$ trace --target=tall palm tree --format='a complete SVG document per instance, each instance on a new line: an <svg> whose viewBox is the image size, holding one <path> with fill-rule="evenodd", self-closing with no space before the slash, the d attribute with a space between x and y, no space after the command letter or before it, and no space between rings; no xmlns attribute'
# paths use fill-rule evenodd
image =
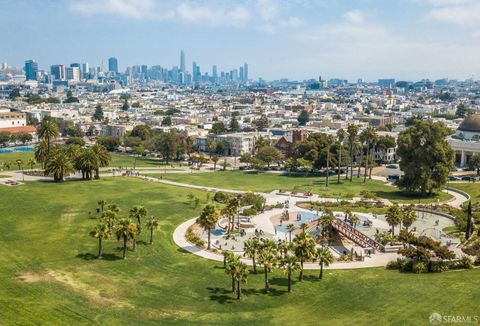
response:
<svg viewBox="0 0 480 326"><path fill-rule="evenodd" d="M104 223L99 223L94 229L90 231L90 235L98 239L98 254L96 258L101 259L103 255L103 249L102 240L111 238L112 234L110 227L106 224Z"/></svg>
<svg viewBox="0 0 480 326"><path fill-rule="evenodd" d="M200 215L197 219L197 223L207 232L208 241L207 239L207 249L209 250L211 247L211 230L215 228L215 226L219 218L219 214L215 207L212 205L206 205Z"/></svg>
<svg viewBox="0 0 480 326"><path fill-rule="evenodd" d="M235 292L236 288L236 284L234 272L235 264L240 261L240 257L229 251L225 251L223 252L224 258L224 263L225 273L229 275L230 275L231 279L232 292Z"/></svg>
<svg viewBox="0 0 480 326"><path fill-rule="evenodd" d="M262 248L259 255L259 262L264 268L264 279L265 289L267 292L270 288L269 280L268 278L268 274L272 269L275 265L277 261L277 257L276 250L275 246L273 246L269 244L269 245L262 246Z"/></svg>
<svg viewBox="0 0 480 326"><path fill-rule="evenodd" d="M236 280L237 284L236 288L237 290L237 300L240 300L241 296L241 283L243 282L247 283L248 272L247 265L239 260L238 259L233 266L233 271L234 279Z"/></svg>
<svg viewBox="0 0 480 326"><path fill-rule="evenodd" d="M319 222L322 227L322 232L324 237L326 237L329 241L332 231L332 225L336 218L332 211L329 209L325 209L321 216L319 220Z"/></svg>
<svg viewBox="0 0 480 326"><path fill-rule="evenodd" d="M394 235L394 230L395 226L399 224L402 220L402 212L398 205L393 205L388 208L386 215L386 221L392 229L392 235Z"/></svg>
<svg viewBox="0 0 480 326"><path fill-rule="evenodd" d="M149 220L148 220L146 225L147 227L150 231L150 244L154 243L153 242L153 231L157 229L159 225L158 219L156 217L152 216L151 215Z"/></svg>
<svg viewBox="0 0 480 326"><path fill-rule="evenodd" d="M329 249L325 247L322 247L317 249L316 253L316 257L319 262L320 267L319 278L320 279L324 278L323 277L323 267L325 266L329 266L334 260L334 258L332 254L329 250Z"/></svg>
<svg viewBox="0 0 480 326"><path fill-rule="evenodd" d="M52 148L52 149L45 166L45 175L53 175L55 182L64 182L64 177L69 175L70 173L74 172L74 168L65 150L61 148Z"/></svg>
<svg viewBox="0 0 480 326"><path fill-rule="evenodd" d="M340 176L341 172L342 156L343 146L343 142L345 138L346 134L345 130L342 128L341 128L337 131L338 149L338 164L337 179L337 183L340 184Z"/></svg>
<svg viewBox="0 0 480 326"><path fill-rule="evenodd" d="M287 225L287 229L289 233L289 242L292 242L292 233L295 229L295 225L290 223L290 224Z"/></svg>
<svg viewBox="0 0 480 326"><path fill-rule="evenodd" d="M127 259L126 258L127 245L128 241L135 239L137 232L137 225L126 218L122 218L118 223L116 226L116 236L118 240L123 240L123 259Z"/></svg>
<svg viewBox="0 0 480 326"><path fill-rule="evenodd" d="M256 238L252 238L250 239L245 241L244 244L244 256L245 256L252 259L253 269L253 273L257 273L256 259L260 249L260 241Z"/></svg>
<svg viewBox="0 0 480 326"><path fill-rule="evenodd" d="M352 181L353 175L353 168L354 148L354 143L356 142L358 134L359 127L358 126L353 124L349 124L347 128L347 136L349 144L350 167L350 181ZM345 177L348 178L348 172Z"/></svg>
<svg viewBox="0 0 480 326"><path fill-rule="evenodd" d="M402 221L403 226L407 231L408 233L408 230L412 224L416 221L417 217L417 215L414 210L412 206L408 205L410 206L404 206L402 209L402 215L401 213L402 219L401 223Z"/></svg>
<svg viewBox="0 0 480 326"><path fill-rule="evenodd" d="M31 170L33 170L33 166L37 163L35 159L34 158L30 158L27 163L30 167Z"/></svg>
<svg viewBox="0 0 480 326"><path fill-rule="evenodd" d="M23 165L23 161L21 159L17 159L15 162L17 165L19 170L21 170L21 168Z"/></svg>
<svg viewBox="0 0 480 326"><path fill-rule="evenodd" d="M41 123L37 128L37 134L39 138L46 141L47 147L47 153L51 152L50 151L51 145L51 141L58 137L59 131L58 125L57 124L54 120L50 119L44 119Z"/></svg>
<svg viewBox="0 0 480 326"><path fill-rule="evenodd" d="M221 215L226 216L228 220L227 232L232 231L234 227L234 220L236 215L237 217L238 205L239 207L238 202L236 198L231 198L233 199L230 199L226 206L221 210Z"/></svg>
<svg viewBox="0 0 480 326"><path fill-rule="evenodd" d="M82 149L76 158L76 169L81 171L82 175L82 179L93 180L93 171L97 170L99 165L99 161L94 151L90 148Z"/></svg>
<svg viewBox="0 0 480 326"><path fill-rule="evenodd" d="M304 262L307 261L312 260L314 256L316 243L315 241L309 233L302 232L295 237L294 241L295 247L294 252L297 257L300 261L301 268L299 277L300 281L303 281L304 273Z"/></svg>
<svg viewBox="0 0 480 326"><path fill-rule="evenodd" d="M106 148L102 145L98 143L96 143L93 147L92 145L92 150L95 154L97 158L98 162L98 164L95 170L95 179L100 179L99 168L108 167L110 163L111 159L111 157Z"/></svg>
<svg viewBox="0 0 480 326"><path fill-rule="evenodd" d="M46 141L42 139L36 147L35 154L34 152L35 160L41 163L42 164L42 168L45 168L45 166L48 156L48 145Z"/></svg>
<svg viewBox="0 0 480 326"><path fill-rule="evenodd" d="M331 156L331 150L333 145L335 141L334 136L330 135L327 135L326 138L326 145L324 149L324 150L326 153L326 182L325 184L327 188L329 185L329 175Z"/></svg>
<svg viewBox="0 0 480 326"><path fill-rule="evenodd" d="M366 144L366 150L364 175L364 179L363 181L365 184L367 176L368 172L370 157L371 155L370 150L371 146L376 140L377 136L376 132L374 128L370 126L369 126L363 131L362 132L361 137L362 137ZM373 153L373 148L372 151Z"/></svg>
<svg viewBox="0 0 480 326"><path fill-rule="evenodd" d="M147 217L148 213L147 209L143 206L139 205L136 205L132 207L129 212L131 218L137 221L138 231L139 235L141 233L141 229L142 229L141 225L141 221L142 219Z"/></svg>
<svg viewBox="0 0 480 326"><path fill-rule="evenodd" d="M284 270L285 275L287 276L288 286L288 292L292 292L292 281L291 277L292 273L300 270L301 268L298 259L295 255L286 255L281 261L281 265Z"/></svg>

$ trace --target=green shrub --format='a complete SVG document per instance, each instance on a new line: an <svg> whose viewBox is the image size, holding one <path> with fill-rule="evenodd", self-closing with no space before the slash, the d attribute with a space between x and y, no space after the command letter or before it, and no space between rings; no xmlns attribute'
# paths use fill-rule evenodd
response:
<svg viewBox="0 0 480 326"><path fill-rule="evenodd" d="M186 240L191 243L201 248L204 248L205 246L205 241L204 241L195 233L193 231L191 227L189 227L186 232L185 235Z"/></svg>
<svg viewBox="0 0 480 326"><path fill-rule="evenodd" d="M230 194L222 192L216 192L213 199L214 199L214 201L221 203L226 203L232 196Z"/></svg>
<svg viewBox="0 0 480 326"><path fill-rule="evenodd" d="M389 261L386 266L386 269L391 270L396 270L400 269L400 265L398 261L396 260L391 260L393 261Z"/></svg>
<svg viewBox="0 0 480 326"><path fill-rule="evenodd" d="M256 208L255 207L252 207L245 209L242 214L242 215L247 216L253 216L258 214L258 212Z"/></svg>
<svg viewBox="0 0 480 326"><path fill-rule="evenodd" d="M400 269L403 272L412 272L412 270L413 262L409 259L402 259L399 261Z"/></svg>
<svg viewBox="0 0 480 326"><path fill-rule="evenodd" d="M413 262L412 268L412 272L415 273L419 274L420 273L426 273L428 270L426 263L422 261L418 261L414 263Z"/></svg>
<svg viewBox="0 0 480 326"><path fill-rule="evenodd" d="M472 269L474 265L473 261L468 257L464 256L461 260L457 262L454 266L457 269Z"/></svg>
<svg viewBox="0 0 480 326"><path fill-rule="evenodd" d="M436 273L447 271L449 268L448 263L444 261L430 261L429 264L428 268L429 272Z"/></svg>

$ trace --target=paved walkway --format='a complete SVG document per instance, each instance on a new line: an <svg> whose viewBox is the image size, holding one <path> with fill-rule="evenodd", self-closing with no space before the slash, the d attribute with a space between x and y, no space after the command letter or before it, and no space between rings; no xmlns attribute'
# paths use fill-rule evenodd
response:
<svg viewBox="0 0 480 326"><path fill-rule="evenodd" d="M188 228L196 222L196 218L193 218L179 225L175 230L173 234L173 240L179 247L186 251L201 257L216 261L223 262L223 255L211 252L201 249L187 241L184 236ZM348 263L344 262L337 262L330 265L327 269L351 269L375 267L385 266L388 262L397 258L399 254L393 253L386 253L382 254L374 255L370 257L365 257L365 261L351 262ZM305 263L304 268L308 270L320 269L317 263ZM242 258L242 261L251 266L253 262L249 259Z"/></svg>

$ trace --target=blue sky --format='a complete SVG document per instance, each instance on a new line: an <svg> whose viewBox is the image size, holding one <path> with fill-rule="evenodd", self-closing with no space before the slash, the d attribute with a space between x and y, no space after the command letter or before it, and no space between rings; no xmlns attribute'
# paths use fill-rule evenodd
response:
<svg viewBox="0 0 480 326"><path fill-rule="evenodd" d="M179 65L179 49L185 50L188 70L193 59L205 70L211 71L211 64L217 64L220 70L229 70L246 62L250 65L250 77L304 79L317 77L373 80L385 77L413 80L425 77L433 79L446 77L462 79L480 76L480 0L227 0L0 0L0 28L1 32L0 61L20 67L25 59L37 59L41 68L46 69L52 64L78 62L88 62L92 65L99 65L110 56L117 56L122 71L127 65L143 64L168 66Z"/></svg>

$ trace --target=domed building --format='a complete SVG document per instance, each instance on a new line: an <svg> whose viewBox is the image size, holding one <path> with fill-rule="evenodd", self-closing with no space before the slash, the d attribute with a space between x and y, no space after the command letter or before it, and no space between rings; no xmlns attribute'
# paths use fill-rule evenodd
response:
<svg viewBox="0 0 480 326"><path fill-rule="evenodd" d="M455 164L460 167L466 167L472 155L480 152L480 114L472 114L465 118L460 124L456 131L455 135L449 138L449 142L453 149L455 150L456 154Z"/></svg>

